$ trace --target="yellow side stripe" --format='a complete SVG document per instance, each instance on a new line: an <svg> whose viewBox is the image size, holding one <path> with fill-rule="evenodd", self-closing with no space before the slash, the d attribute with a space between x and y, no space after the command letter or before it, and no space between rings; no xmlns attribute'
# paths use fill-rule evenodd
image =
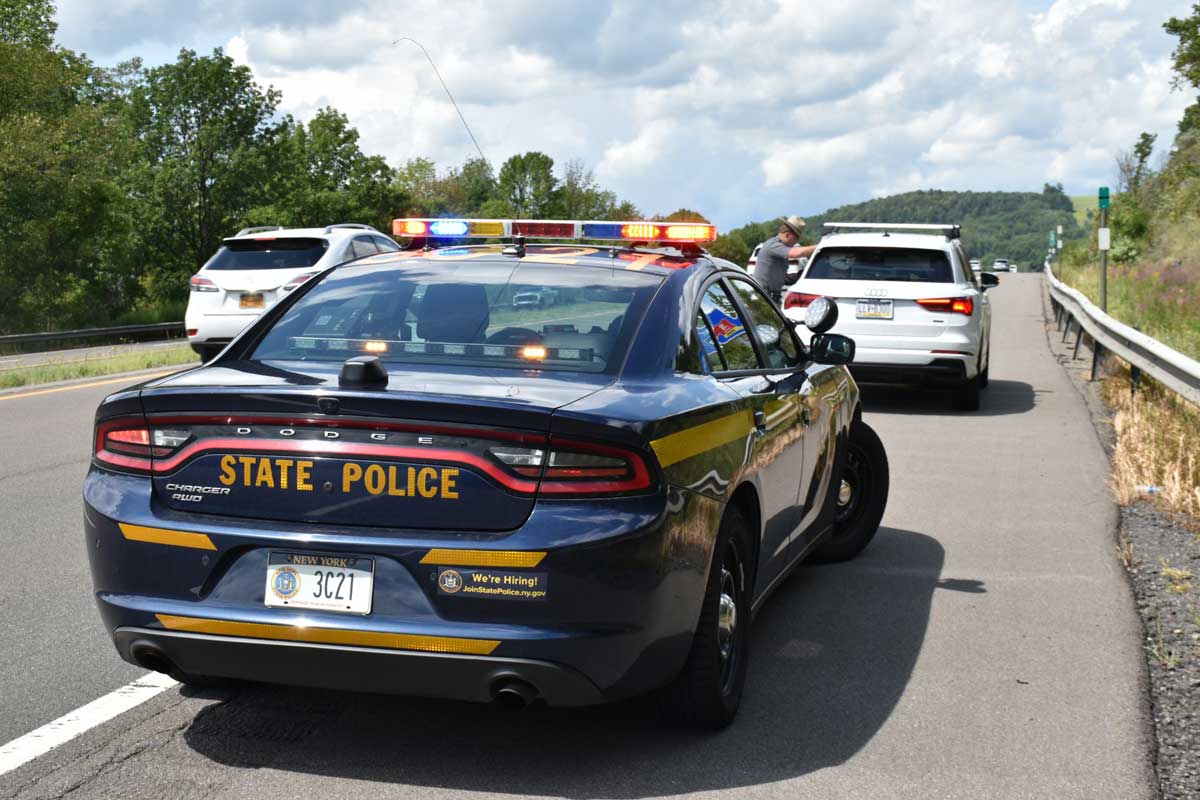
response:
<svg viewBox="0 0 1200 800"><path fill-rule="evenodd" d="M546 555L544 551L502 551L438 548L433 548L424 555L419 563L450 566L477 567L504 567L523 568L536 567Z"/></svg>
<svg viewBox="0 0 1200 800"><path fill-rule="evenodd" d="M751 412L747 409L667 435L650 443L662 466L666 467L718 447L748 436L753 428L753 419Z"/></svg>
<svg viewBox="0 0 1200 800"><path fill-rule="evenodd" d="M342 629L239 622L202 618L157 614L158 621L168 630L195 633L318 644L344 645L455 654L490 655L501 642L497 640L490 640L377 632Z"/></svg>
<svg viewBox="0 0 1200 800"><path fill-rule="evenodd" d="M126 539L130 540L196 549L211 550L217 549L207 534L141 526L123 523L119 523L120 530Z"/></svg>

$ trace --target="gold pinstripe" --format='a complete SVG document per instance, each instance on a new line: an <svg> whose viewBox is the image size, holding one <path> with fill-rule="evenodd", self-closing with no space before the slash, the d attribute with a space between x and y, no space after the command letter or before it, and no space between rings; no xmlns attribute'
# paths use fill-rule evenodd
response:
<svg viewBox="0 0 1200 800"><path fill-rule="evenodd" d="M754 428L752 414L747 408L733 413L668 435L652 441L651 446L663 468L721 446L745 438Z"/></svg>
<svg viewBox="0 0 1200 800"><path fill-rule="evenodd" d="M217 549L207 534L148 527L123 523L119 523L119 527L124 537L128 540L167 545L171 546L207 550Z"/></svg>
<svg viewBox="0 0 1200 800"><path fill-rule="evenodd" d="M168 630L194 633L319 644L345 645L454 654L490 655L501 641L450 637L430 636L316 627L241 622L161 614L156 614L157 619Z"/></svg>

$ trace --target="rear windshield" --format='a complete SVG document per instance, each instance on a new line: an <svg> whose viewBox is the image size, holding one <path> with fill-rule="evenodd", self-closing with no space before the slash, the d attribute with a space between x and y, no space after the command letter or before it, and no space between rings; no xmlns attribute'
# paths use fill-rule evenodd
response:
<svg viewBox="0 0 1200 800"><path fill-rule="evenodd" d="M210 270L251 270L304 268L313 266L325 253L328 246L326 240L314 238L277 238L226 242L207 263L204 268Z"/></svg>
<svg viewBox="0 0 1200 800"><path fill-rule="evenodd" d="M286 360L341 362L355 355L374 354L391 364L433 364L587 372L615 372L619 367L636 326L662 278L651 274L581 267L504 263L413 261L339 269L311 289L268 331L251 356L255 361Z"/></svg>
<svg viewBox="0 0 1200 800"><path fill-rule="evenodd" d="M953 274L951 265L945 253L939 250L888 248L844 248L830 247L819 251L804 277L808 279L830 279L953 283Z"/></svg>

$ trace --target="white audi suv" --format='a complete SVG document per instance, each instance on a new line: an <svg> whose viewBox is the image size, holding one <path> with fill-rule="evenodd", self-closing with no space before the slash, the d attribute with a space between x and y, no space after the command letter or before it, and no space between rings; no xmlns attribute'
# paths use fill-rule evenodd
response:
<svg viewBox="0 0 1200 800"><path fill-rule="evenodd" d="M984 292L999 283L997 276L973 271L961 245L958 226L849 223L825 223L826 232L797 282L790 287L784 298L785 314L800 323L809 304L819 296L830 297L840 306L835 332L852 337L858 349L849 370L860 382L952 387L957 408L975 411L988 381L991 305Z"/></svg>

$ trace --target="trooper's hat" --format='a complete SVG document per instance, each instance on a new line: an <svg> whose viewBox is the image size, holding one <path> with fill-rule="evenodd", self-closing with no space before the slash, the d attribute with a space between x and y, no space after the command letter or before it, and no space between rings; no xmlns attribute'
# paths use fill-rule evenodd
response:
<svg viewBox="0 0 1200 800"><path fill-rule="evenodd" d="M793 215L789 217L781 219L781 223L794 233L798 237L802 237L806 224L805 220L801 217L797 215Z"/></svg>

